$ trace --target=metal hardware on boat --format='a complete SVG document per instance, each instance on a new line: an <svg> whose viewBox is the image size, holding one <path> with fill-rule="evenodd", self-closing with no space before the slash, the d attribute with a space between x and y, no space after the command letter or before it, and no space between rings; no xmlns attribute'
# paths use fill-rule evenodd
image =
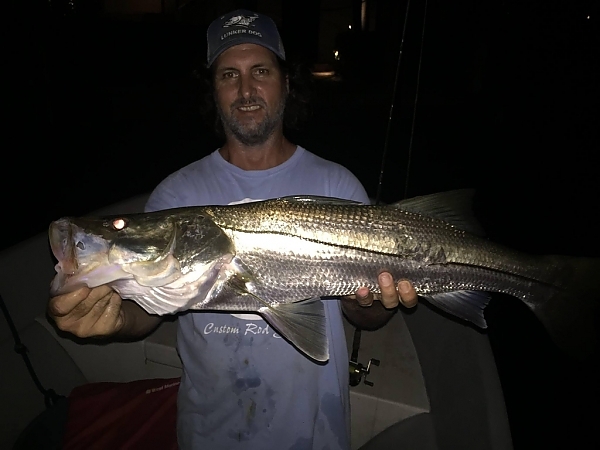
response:
<svg viewBox="0 0 600 450"><path fill-rule="evenodd" d="M349 382L350 386L355 386L359 385L364 374L364 385L373 386L373 383L367 380L367 377L370 373L371 365L379 366L381 361L371 358L366 367L362 364L358 362L358 353L360 346L361 332L361 328L356 328L354 334L351 358L349 364Z"/></svg>
<svg viewBox="0 0 600 450"><path fill-rule="evenodd" d="M350 386L357 386L360 382L363 375L364 375L364 384L372 387L374 384L366 379L368 374L369 376L372 365L379 366L381 361L371 358L368 363L366 367L359 363L350 360Z"/></svg>

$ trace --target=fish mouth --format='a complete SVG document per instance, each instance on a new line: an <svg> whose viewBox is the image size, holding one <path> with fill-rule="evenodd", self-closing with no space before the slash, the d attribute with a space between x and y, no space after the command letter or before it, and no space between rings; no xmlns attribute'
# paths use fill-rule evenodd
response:
<svg viewBox="0 0 600 450"><path fill-rule="evenodd" d="M61 219L52 222L49 228L49 241L52 252L57 261L55 268L56 274L51 283L51 295L53 296L71 292L84 285L79 279L80 273L80 265L76 253L75 247L83 248L84 242L76 242L74 226L68 219Z"/></svg>
<svg viewBox="0 0 600 450"><path fill-rule="evenodd" d="M49 231L49 239L52 252L58 262L54 269L58 272L70 277L76 273L78 266L74 250L73 230L69 221L65 219L61 219L51 223Z"/></svg>

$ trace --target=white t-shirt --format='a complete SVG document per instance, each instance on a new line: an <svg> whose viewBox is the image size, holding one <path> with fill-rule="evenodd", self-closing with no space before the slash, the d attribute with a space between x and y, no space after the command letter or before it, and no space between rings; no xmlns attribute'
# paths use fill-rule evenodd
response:
<svg viewBox="0 0 600 450"><path fill-rule="evenodd" d="M259 316L204 312L187 312L178 319L178 350L183 363L183 374L178 397L178 441L181 449L326 450L346 450L350 448L349 412L348 356L339 301L329 300L325 303L330 359L323 365L310 360L282 338ZM177 207L216 204L221 205L293 195L315 195L335 197L369 203L369 198L357 178L343 167L298 147L292 157L279 166L267 170L246 171L225 161L217 151L185 167L166 178L153 192L146 206L146 212Z"/></svg>

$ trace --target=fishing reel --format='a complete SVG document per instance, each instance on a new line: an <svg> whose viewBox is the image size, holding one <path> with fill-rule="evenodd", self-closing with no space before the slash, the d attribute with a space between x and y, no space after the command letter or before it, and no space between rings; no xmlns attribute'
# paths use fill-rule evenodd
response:
<svg viewBox="0 0 600 450"><path fill-rule="evenodd" d="M358 352L360 347L361 329L356 327L354 335L351 358L349 362L349 382L350 386L355 386L359 385L364 374L364 384L372 387L373 383L367 380L367 375L370 375L371 365L379 366L381 361L371 358L366 367L362 364L358 362Z"/></svg>
<svg viewBox="0 0 600 450"><path fill-rule="evenodd" d="M374 384L366 379L368 374L369 376L372 365L379 366L381 361L371 358L368 363L366 367L362 364L355 361L350 360L349 367L350 373L349 382L350 386L355 386L359 385L364 374L364 384L372 387Z"/></svg>

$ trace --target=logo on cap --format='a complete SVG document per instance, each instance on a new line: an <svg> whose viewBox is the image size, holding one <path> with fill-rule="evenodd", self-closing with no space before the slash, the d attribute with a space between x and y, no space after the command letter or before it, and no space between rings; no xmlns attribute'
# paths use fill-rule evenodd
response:
<svg viewBox="0 0 600 450"><path fill-rule="evenodd" d="M241 26L248 27L252 22L258 18L258 15L250 16L239 15L231 18L223 24L224 28L232 26Z"/></svg>

